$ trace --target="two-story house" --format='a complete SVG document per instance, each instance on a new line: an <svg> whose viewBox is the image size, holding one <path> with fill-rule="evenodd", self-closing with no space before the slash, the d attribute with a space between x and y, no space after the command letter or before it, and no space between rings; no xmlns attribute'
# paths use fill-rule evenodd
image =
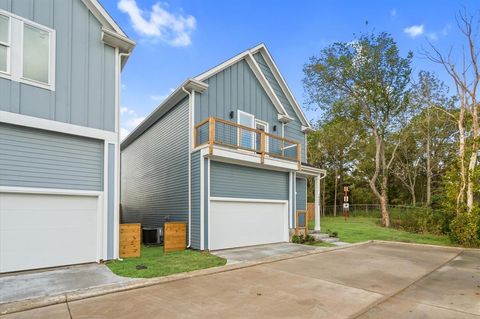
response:
<svg viewBox="0 0 480 319"><path fill-rule="evenodd" d="M188 222L188 245L195 249L210 250L289 241L289 231L295 227L297 210L305 210L307 198L307 177L314 177L316 205L315 228L320 231L319 196L319 184L326 171L306 165L307 135L312 129L300 106L295 99L265 46L261 44L238 55L206 72L186 81L179 87L134 130L121 144L121 201L123 222L138 222L147 227L161 227L166 220Z"/></svg>
<svg viewBox="0 0 480 319"><path fill-rule="evenodd" d="M0 272L7 272L106 260L118 257L119 147L119 112L120 72L135 44L130 40L96 0L0 0Z"/></svg>

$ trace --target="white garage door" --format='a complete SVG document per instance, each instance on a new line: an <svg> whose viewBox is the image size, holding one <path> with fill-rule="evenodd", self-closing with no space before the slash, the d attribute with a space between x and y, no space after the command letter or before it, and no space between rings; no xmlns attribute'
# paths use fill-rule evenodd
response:
<svg viewBox="0 0 480 319"><path fill-rule="evenodd" d="M223 200L211 200L210 205L210 249L215 250L229 248L255 245L282 242L288 242L288 201L274 201L276 202L265 201L251 202L253 201L231 200L227 201Z"/></svg>
<svg viewBox="0 0 480 319"><path fill-rule="evenodd" d="M97 261L97 197L87 196L52 195L34 194L20 194L0 193L0 272L5 272L48 267Z"/></svg>

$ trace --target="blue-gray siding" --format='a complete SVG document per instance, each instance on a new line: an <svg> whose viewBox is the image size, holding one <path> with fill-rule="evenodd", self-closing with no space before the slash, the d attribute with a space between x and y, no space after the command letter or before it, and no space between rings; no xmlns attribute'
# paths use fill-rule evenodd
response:
<svg viewBox="0 0 480 319"><path fill-rule="evenodd" d="M208 174L208 166L209 160L204 160L204 181L203 179L204 185L204 247L209 247L208 236L208 216L209 196L209 192L208 188L209 186L208 179L209 181Z"/></svg>
<svg viewBox="0 0 480 319"><path fill-rule="evenodd" d="M195 124L211 116L213 116L230 121L237 122L237 110L241 110L254 115L258 119L268 122L270 129L270 133L281 136L281 124L278 120L277 111L273 104L251 69L246 62L243 60L203 81L209 85L208 89L202 94L197 93L195 99ZM229 118L230 111L234 111L234 119ZM277 130L273 133L273 126L277 126Z"/></svg>
<svg viewBox="0 0 480 319"><path fill-rule="evenodd" d="M306 163L305 148L305 134L301 130L301 123L292 106L288 100L285 94L276 80L271 70L267 64L263 57L260 53L256 53L254 57L263 73L266 78L282 104L286 110L288 114L295 119L289 123L285 125L285 138L301 142L302 148L302 161Z"/></svg>
<svg viewBox="0 0 480 319"><path fill-rule="evenodd" d="M114 259L114 235L115 211L114 207L115 203L115 184L114 186L115 178L115 144L108 144L108 197L107 201L108 205L108 223L109 227L107 229L107 243L108 241L107 249L107 253L108 259Z"/></svg>
<svg viewBox="0 0 480 319"><path fill-rule="evenodd" d="M115 49L101 42L101 24L90 12L81 0L0 0L0 8L56 30L56 57L55 92L2 78L0 78L0 110L89 127L113 131L115 130Z"/></svg>
<svg viewBox="0 0 480 319"><path fill-rule="evenodd" d="M188 194L189 176L188 164L189 158L189 115L188 98L185 98L175 107L167 113L158 121L121 152L121 193L122 215L124 222L136 222L149 227L161 227L166 219L173 221L188 221L189 198Z"/></svg>
<svg viewBox="0 0 480 319"><path fill-rule="evenodd" d="M201 184L200 157L200 151L191 154L191 247L195 249L200 249L200 240L201 234L200 230L201 198L200 186Z"/></svg>
<svg viewBox="0 0 480 319"><path fill-rule="evenodd" d="M297 178L296 181L296 209L299 210L306 210L307 208L306 204L307 198L307 180L303 178Z"/></svg>
<svg viewBox="0 0 480 319"><path fill-rule="evenodd" d="M76 136L0 123L0 185L6 186L90 190L103 191L103 141L85 138Z"/></svg>
<svg viewBox="0 0 480 319"><path fill-rule="evenodd" d="M288 200L288 173L232 164L225 163L221 162L211 161L210 174L210 195L213 197L223 197L244 198L261 199Z"/></svg>

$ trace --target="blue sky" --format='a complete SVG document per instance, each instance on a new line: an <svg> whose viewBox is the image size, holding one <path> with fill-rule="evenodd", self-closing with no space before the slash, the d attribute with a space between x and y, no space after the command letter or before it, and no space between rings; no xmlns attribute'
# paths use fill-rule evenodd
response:
<svg viewBox="0 0 480 319"><path fill-rule="evenodd" d="M302 83L302 69L308 58L335 41L350 41L356 33L373 30L389 32L395 38L403 54L410 50L414 52L414 73L423 69L436 72L448 84L452 83L440 67L420 56L420 51L428 46L427 39L445 53L452 46L459 48L463 41L456 26L455 13L464 6L472 13L479 13L480 4L479 0L377 1L322 1L308 0L304 1L264 0L169 0L165 1L151 0L100 0L102 4L128 35L136 41L137 45L122 74L122 107L121 124L124 135L131 130L161 102L168 94L188 77L192 77L261 42L265 43L294 94L301 105L305 105ZM317 111L305 110L308 118L314 120L319 117Z"/></svg>

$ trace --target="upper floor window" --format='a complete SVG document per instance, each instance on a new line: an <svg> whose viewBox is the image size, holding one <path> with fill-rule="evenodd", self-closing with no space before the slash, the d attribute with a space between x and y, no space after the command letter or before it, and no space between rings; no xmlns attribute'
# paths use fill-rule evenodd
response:
<svg viewBox="0 0 480 319"><path fill-rule="evenodd" d="M0 76L31 85L52 90L54 90L55 64L55 31L39 24L28 20L5 11L0 10Z"/></svg>

